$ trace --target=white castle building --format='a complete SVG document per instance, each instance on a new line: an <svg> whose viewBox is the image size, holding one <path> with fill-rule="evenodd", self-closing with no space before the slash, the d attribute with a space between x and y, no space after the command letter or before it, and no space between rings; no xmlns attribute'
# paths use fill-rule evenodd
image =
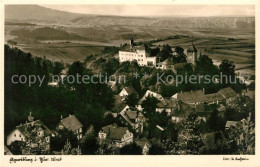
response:
<svg viewBox="0 0 260 167"><path fill-rule="evenodd" d="M145 45L135 46L134 45L134 41L132 38L130 41L130 44L123 47L119 52L119 62L121 63L127 61L132 61L136 60L139 65L142 66L146 66L155 67L156 65L156 58L154 55L153 57L149 55L147 51L147 47Z"/></svg>

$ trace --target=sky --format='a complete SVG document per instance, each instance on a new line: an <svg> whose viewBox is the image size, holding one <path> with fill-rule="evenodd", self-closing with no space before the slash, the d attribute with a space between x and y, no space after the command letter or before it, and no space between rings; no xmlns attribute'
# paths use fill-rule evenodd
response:
<svg viewBox="0 0 260 167"><path fill-rule="evenodd" d="M133 16L204 16L254 16L255 14L254 5L136 5L130 4L132 5L40 5L49 8L76 13L90 14L107 15Z"/></svg>

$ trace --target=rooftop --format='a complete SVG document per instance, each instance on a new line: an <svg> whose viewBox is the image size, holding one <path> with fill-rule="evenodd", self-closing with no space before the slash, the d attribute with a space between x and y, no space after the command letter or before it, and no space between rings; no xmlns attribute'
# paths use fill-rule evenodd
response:
<svg viewBox="0 0 260 167"><path fill-rule="evenodd" d="M70 115L70 116L61 120L61 122L65 127L66 128L69 130L74 131L83 127L83 126L79 120L73 115Z"/></svg>
<svg viewBox="0 0 260 167"><path fill-rule="evenodd" d="M113 124L106 126L101 129L107 134L107 138L114 140L121 140L122 138L126 133L126 131L129 129L126 127L121 127L116 124Z"/></svg>
<svg viewBox="0 0 260 167"><path fill-rule="evenodd" d="M26 136L24 137L28 136L26 134L26 126L30 124L32 124L39 127L40 128L44 131L44 135L47 136L52 134L53 133L42 121L38 120L30 122L20 125L15 127L24 135Z"/></svg>
<svg viewBox="0 0 260 167"><path fill-rule="evenodd" d="M129 95L133 93L136 93L137 95L137 93L133 87L131 86L130 87L126 87L122 88L125 89L125 90Z"/></svg>
<svg viewBox="0 0 260 167"><path fill-rule="evenodd" d="M221 89L217 92L220 94L225 98L228 99L226 98L231 98L237 96L236 92L231 88L229 87Z"/></svg>
<svg viewBox="0 0 260 167"><path fill-rule="evenodd" d="M142 138L140 139L135 141L136 145L142 148L146 145L149 147L151 147L152 146L150 142L149 142L147 138Z"/></svg>
<svg viewBox="0 0 260 167"><path fill-rule="evenodd" d="M195 91L191 91L178 93L172 96L173 98L177 98L177 100L180 100L187 103L205 102L207 101L207 97L206 99L204 92L201 90L197 90Z"/></svg>
<svg viewBox="0 0 260 167"><path fill-rule="evenodd" d="M235 125L239 122L237 121L227 121L225 127L228 128L232 127L233 126L237 126Z"/></svg>

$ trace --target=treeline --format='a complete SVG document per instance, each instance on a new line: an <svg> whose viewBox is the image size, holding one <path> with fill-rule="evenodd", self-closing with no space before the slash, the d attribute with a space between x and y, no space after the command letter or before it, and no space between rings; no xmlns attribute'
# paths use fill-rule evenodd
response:
<svg viewBox="0 0 260 167"><path fill-rule="evenodd" d="M103 115L105 111L112 108L114 102L112 90L105 84L90 84L77 83L69 84L65 82L58 87L48 86L49 79L51 75L60 75L65 66L59 62L52 62L43 58L33 57L30 53L26 53L16 48L11 48L7 45L5 45L5 90L4 94L5 96L5 134L7 135L10 130L21 123L25 122L30 111L34 117L41 120L52 129L54 129L59 121L61 116L65 117L71 114L75 114L78 119L87 127L91 124L93 124L95 128L100 128L103 124ZM41 86L39 87L39 81L32 85L18 83L16 84L12 83L12 76L17 75L19 76L24 75L26 76L33 75L41 77L46 76ZM91 76L92 75L91 71L86 69L81 62L74 62L73 64L68 66L68 75L76 75L77 73L81 75L87 74Z"/></svg>

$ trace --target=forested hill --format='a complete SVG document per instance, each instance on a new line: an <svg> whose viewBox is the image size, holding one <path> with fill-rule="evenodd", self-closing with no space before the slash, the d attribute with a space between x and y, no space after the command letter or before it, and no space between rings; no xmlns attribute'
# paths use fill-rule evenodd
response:
<svg viewBox="0 0 260 167"><path fill-rule="evenodd" d="M105 110L109 110L113 105L113 95L111 89L104 84L98 84L70 85L66 84L55 87L48 86L48 79L51 74L60 74L65 65L59 62L54 62L38 57L32 57L30 53L26 53L16 48L11 48L7 45L5 45L5 93L4 91L5 99L5 134L18 125L25 122L30 111L34 117L41 120L51 128L55 128L62 114L64 118L70 114L75 114L85 126L92 124L99 128L102 124L103 114ZM43 84L39 87L40 82L39 81L29 86L28 82L24 84L20 84L12 83L11 79L13 75L24 76L34 75L41 78L45 76ZM78 73L92 75L91 72L86 70L80 62L76 62L68 68L71 75ZM15 82L17 82L18 78L15 78ZM73 91L72 87L76 88Z"/></svg>

